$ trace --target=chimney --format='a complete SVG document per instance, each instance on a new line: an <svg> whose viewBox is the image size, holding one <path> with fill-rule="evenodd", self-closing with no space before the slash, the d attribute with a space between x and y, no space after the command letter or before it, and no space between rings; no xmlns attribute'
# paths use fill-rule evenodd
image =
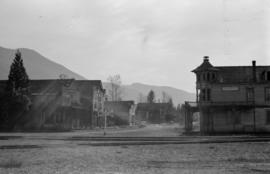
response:
<svg viewBox="0 0 270 174"><path fill-rule="evenodd" d="M256 62L254 59L252 62L252 68L253 78L253 82L256 82L257 81L256 74Z"/></svg>
<svg viewBox="0 0 270 174"><path fill-rule="evenodd" d="M208 56L204 56L204 62L209 62L209 57Z"/></svg>

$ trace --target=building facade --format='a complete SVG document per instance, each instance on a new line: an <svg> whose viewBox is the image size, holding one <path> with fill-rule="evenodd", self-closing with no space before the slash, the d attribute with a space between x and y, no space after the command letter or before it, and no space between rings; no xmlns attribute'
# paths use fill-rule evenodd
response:
<svg viewBox="0 0 270 174"><path fill-rule="evenodd" d="M171 109L171 107L169 103L138 103L136 109L135 123L139 124L142 122L153 123L157 124L166 122L166 116L170 113Z"/></svg>
<svg viewBox="0 0 270 174"><path fill-rule="evenodd" d="M210 62L208 57L206 55L201 65L192 71L196 74L196 100L200 116L200 131L202 134L223 133L261 133L270 132L270 66L257 66L255 61L252 61L252 66L213 66Z"/></svg>
<svg viewBox="0 0 270 174"><path fill-rule="evenodd" d="M118 117L120 123L121 121L123 125L133 125L134 123L135 109L135 105L134 101L105 101L104 106L105 112L109 115L107 116L116 117ZM117 121L115 118L113 119L112 117L112 120ZM112 123L115 124L121 124L119 123Z"/></svg>
<svg viewBox="0 0 270 174"><path fill-rule="evenodd" d="M59 80L29 80L29 94L31 102L30 110L26 113L27 121L26 125L24 125L25 129L33 129L40 130L44 129L48 130L53 129L72 129L93 128L98 125L98 117L103 116L105 95L105 91L100 80L84 80L64 79ZM1 81L2 87L7 81Z"/></svg>

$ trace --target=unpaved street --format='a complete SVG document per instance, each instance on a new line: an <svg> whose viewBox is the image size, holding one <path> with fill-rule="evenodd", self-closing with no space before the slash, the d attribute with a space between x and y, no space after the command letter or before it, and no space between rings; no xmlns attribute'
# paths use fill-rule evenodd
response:
<svg viewBox="0 0 270 174"><path fill-rule="evenodd" d="M100 130L92 131L78 131L67 133L30 133L0 134L0 173L33 174L40 173L49 174L58 173L62 174L71 173L83 173L112 174L127 173L158 174L167 173L171 174L188 173L257 173L270 173L270 145L268 141L260 142L208 143L192 143L195 141L202 142L206 140L225 140L229 137L179 137L179 129L173 125L151 125L144 128L136 129L111 129L106 136L107 138L114 137L134 137L128 141L137 142L135 135L138 135L146 140L151 137L150 142L155 141L159 135L170 137L187 143L174 144L138 145L126 145L124 144L103 146L103 145L94 146L90 143L99 143L100 140L91 139L91 137L101 138L104 132ZM240 140L244 137L233 137ZM13 135L18 137L7 137Z"/></svg>

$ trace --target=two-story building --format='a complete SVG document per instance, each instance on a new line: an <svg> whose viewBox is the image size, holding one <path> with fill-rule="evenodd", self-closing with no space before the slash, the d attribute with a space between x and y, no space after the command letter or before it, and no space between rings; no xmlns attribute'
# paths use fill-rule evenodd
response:
<svg viewBox="0 0 270 174"><path fill-rule="evenodd" d="M256 61L252 61L252 66L214 66L210 63L209 58L205 56L202 64L192 71L196 74L196 99L198 110L200 114L200 131L202 134L223 133L261 133L270 132L270 66L256 66ZM189 125L191 123L185 123Z"/></svg>
<svg viewBox="0 0 270 174"><path fill-rule="evenodd" d="M24 125L25 129L38 129L44 129L48 130L57 128L58 129L72 129L93 128L98 125L98 117L102 117L103 115L105 96L105 91L100 80L85 80L63 79L51 79L47 80L29 80L29 96L31 101L31 105L30 110L26 113L27 121L26 125ZM1 81L1 86L5 86L6 81Z"/></svg>

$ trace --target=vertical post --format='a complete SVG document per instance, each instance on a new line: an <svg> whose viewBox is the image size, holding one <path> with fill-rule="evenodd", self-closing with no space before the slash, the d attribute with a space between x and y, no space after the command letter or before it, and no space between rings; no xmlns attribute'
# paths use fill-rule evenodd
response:
<svg viewBox="0 0 270 174"><path fill-rule="evenodd" d="M107 123L107 115L105 111L104 120L104 137L106 135L106 131Z"/></svg>
<svg viewBox="0 0 270 174"><path fill-rule="evenodd" d="M198 88L196 88L196 100L197 104L199 100L198 92Z"/></svg>
<svg viewBox="0 0 270 174"><path fill-rule="evenodd" d="M253 114L254 130L254 134L256 131L256 108L255 93L255 83L257 82L256 71L256 62L254 59L252 62L253 78L254 87L253 88Z"/></svg>
<svg viewBox="0 0 270 174"><path fill-rule="evenodd" d="M256 112L255 101L254 99L253 106L253 115L254 129L254 133L256 133Z"/></svg>

